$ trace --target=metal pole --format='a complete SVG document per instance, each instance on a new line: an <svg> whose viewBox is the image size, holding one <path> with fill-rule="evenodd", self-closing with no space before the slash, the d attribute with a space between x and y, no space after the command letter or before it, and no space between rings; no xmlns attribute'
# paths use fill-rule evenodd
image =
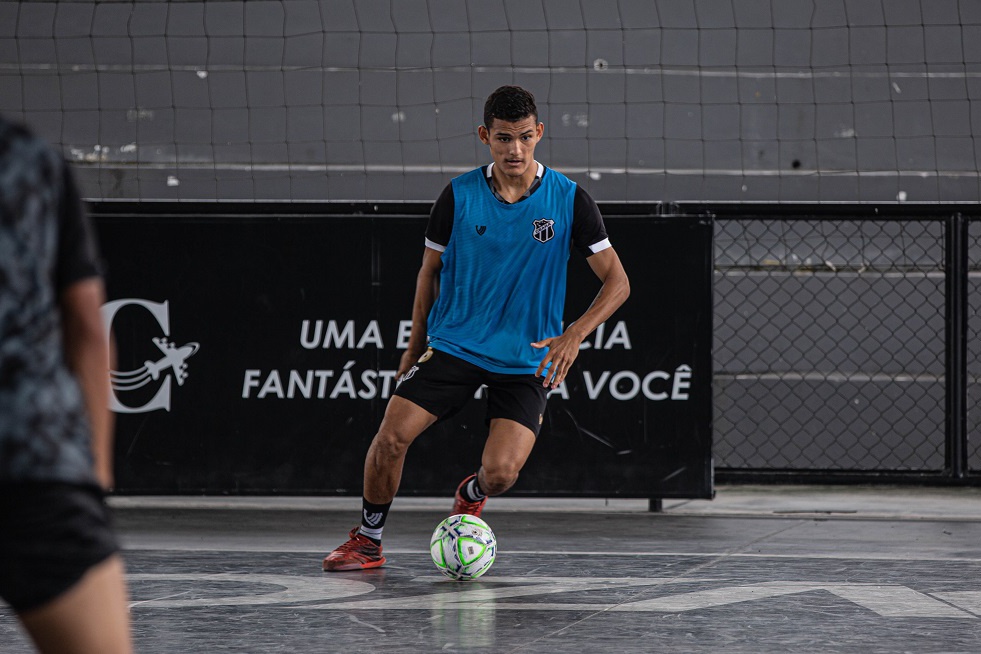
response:
<svg viewBox="0 0 981 654"><path fill-rule="evenodd" d="M946 400L946 436L945 471L952 479L963 479L967 472L967 376L966 363L968 250L967 245L967 222L960 213L950 216L946 222L945 265L945 303L946 343L945 354Z"/></svg>

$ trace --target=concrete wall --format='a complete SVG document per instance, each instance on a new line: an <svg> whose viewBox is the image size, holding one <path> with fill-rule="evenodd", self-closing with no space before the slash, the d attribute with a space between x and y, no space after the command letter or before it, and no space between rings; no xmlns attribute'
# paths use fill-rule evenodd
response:
<svg viewBox="0 0 981 654"><path fill-rule="evenodd" d="M537 95L547 131L538 158L576 178L601 201L977 202L980 198L975 128L981 118L981 4L973 0L692 0L284 0L247 2L8 2L0 4L0 112L33 125L78 164L85 194L89 198L121 198L432 201L450 177L487 160L474 132L486 94L502 83L524 84Z"/></svg>

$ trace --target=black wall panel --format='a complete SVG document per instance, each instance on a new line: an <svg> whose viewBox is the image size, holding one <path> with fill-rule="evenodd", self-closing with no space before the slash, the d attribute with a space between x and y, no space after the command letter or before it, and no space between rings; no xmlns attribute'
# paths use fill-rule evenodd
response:
<svg viewBox="0 0 981 654"><path fill-rule="evenodd" d="M209 212L166 215L137 204L133 211L96 212L95 219L107 265L109 301L103 313L113 326L118 352L113 395L117 410L117 483L121 493L361 494L362 460L390 396L409 321L416 273L422 257L425 217L400 215L244 215ZM607 216L608 231L632 281L632 297L585 345L572 375L550 399L540 440L511 495L659 497L710 497L712 490L711 435L711 220L691 217ZM461 477L477 468L486 431L481 398L454 419L433 427L410 448L400 494L449 495ZM582 256L571 254L566 316L570 321L583 312L600 286Z"/></svg>

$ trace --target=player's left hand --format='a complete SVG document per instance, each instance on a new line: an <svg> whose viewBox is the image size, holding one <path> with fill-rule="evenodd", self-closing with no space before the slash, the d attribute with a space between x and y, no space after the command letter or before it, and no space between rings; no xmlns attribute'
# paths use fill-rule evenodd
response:
<svg viewBox="0 0 981 654"><path fill-rule="evenodd" d="M543 386L555 389L563 382L571 367L578 355L581 342L577 337L567 332L559 336L547 338L530 344L533 348L540 349L548 348L548 352L542 360L535 374L543 378Z"/></svg>

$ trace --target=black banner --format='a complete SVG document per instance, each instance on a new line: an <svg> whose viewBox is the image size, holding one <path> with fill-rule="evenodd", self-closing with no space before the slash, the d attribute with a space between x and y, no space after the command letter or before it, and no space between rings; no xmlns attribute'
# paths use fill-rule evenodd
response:
<svg viewBox="0 0 981 654"><path fill-rule="evenodd" d="M118 362L113 373L113 406L117 413L117 485L120 493L361 494L363 459L395 384L394 374L408 337L415 280L423 252L424 216L374 215L166 215L118 211L94 214L108 273L109 300L102 311L116 338ZM577 364L565 383L551 395L540 439L511 495L680 498L711 496L712 225L710 219L606 216L609 233L631 279L632 295L626 304L584 343ZM450 495L461 478L478 468L485 433L483 401L478 398L454 419L434 426L414 443L407 458L400 495ZM571 254L566 318L574 321L589 304L600 286L582 256Z"/></svg>

